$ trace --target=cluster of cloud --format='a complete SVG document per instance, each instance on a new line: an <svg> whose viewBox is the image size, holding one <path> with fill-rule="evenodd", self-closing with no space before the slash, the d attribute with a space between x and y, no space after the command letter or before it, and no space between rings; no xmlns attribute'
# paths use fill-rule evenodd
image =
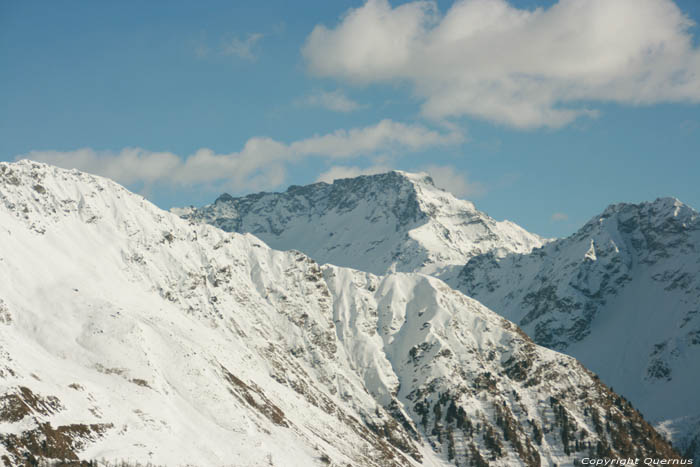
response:
<svg viewBox="0 0 700 467"><path fill-rule="evenodd" d="M344 92L340 90L330 91L319 90L307 95L296 101L297 105L305 107L318 107L333 111L346 113L358 110L362 108L362 105L346 96Z"/></svg>
<svg viewBox="0 0 700 467"><path fill-rule="evenodd" d="M308 37L302 51L310 71L318 76L335 78L352 83L409 82L422 102L422 114L428 118L441 119L467 115L520 128L561 127L581 116L595 116L597 111L587 108L585 102L604 101L636 105L663 102L700 101L700 51L694 44L690 29L693 24L672 0L562 0L547 9L518 9L505 0L458 0L442 15L433 1L410 1L392 8L387 0L368 0L363 6L348 11L333 29L318 24Z"/></svg>
<svg viewBox="0 0 700 467"><path fill-rule="evenodd" d="M373 165L368 167L348 166L333 166L320 174L316 180L316 182L321 182L332 183L334 180L348 178L352 178L364 175L370 175L387 172L391 170L388 166L382 165Z"/></svg>
<svg viewBox="0 0 700 467"><path fill-rule="evenodd" d="M418 151L433 147L458 144L464 141L464 136L459 130L437 131L418 124L407 124L390 120L383 120L375 125L347 130L343 130L286 143L269 138L250 138L239 152L218 154L209 149L203 148L184 158L168 152L153 152L138 148L126 148L118 152L98 151L88 148L65 152L55 151L34 151L18 156L17 159L26 158L67 168L75 168L108 177L126 185L141 183L149 186L157 184L186 187L205 185L214 192L227 189L232 191L257 190L279 187L284 181L287 165L297 163L309 157L314 157L338 161L381 154Z"/></svg>
<svg viewBox="0 0 700 467"><path fill-rule="evenodd" d="M248 35L244 40L236 37L228 41L222 48L222 53L225 55L230 55L247 60L255 60L254 47L264 36L262 33L253 33Z"/></svg>
<svg viewBox="0 0 700 467"><path fill-rule="evenodd" d="M248 34L244 38L236 37L230 37L223 40L219 46L213 46L207 43L206 36L204 33L198 38L194 40L190 44L193 48L194 53L197 58L202 59L217 55L230 56L253 62L257 59L257 44L267 35L257 32Z"/></svg>

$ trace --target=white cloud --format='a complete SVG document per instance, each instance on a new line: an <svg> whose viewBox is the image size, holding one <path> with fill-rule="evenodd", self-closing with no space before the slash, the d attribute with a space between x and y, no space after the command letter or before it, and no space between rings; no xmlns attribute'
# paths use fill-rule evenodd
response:
<svg viewBox="0 0 700 467"><path fill-rule="evenodd" d="M25 158L66 168L78 168L87 172L99 174L117 180L121 183L128 184L139 182L152 183L162 178L164 174L171 173L181 165L181 160L176 155L166 152L152 152L137 148L126 148L115 154L108 152L97 152L89 148L77 149L79 150L65 152L57 151L32 151L16 158Z"/></svg>
<svg viewBox="0 0 700 467"><path fill-rule="evenodd" d="M153 152L138 148L126 148L118 152L98 151L88 148L65 152L55 151L33 151L16 157L40 161L66 168L74 168L109 177L123 184L143 183L147 185L162 184L181 186L207 185L211 190L228 189L236 191L271 189L284 183L286 167L310 157L338 160L362 157L375 157L379 154L419 151L425 148L460 143L465 137L455 128L448 133L435 131L420 125L410 125L383 119L377 125L347 130L338 130L330 134L314 136L287 144L270 138L250 138L240 151L226 154L218 154L208 148L203 148L184 158L168 152Z"/></svg>
<svg viewBox="0 0 700 467"><path fill-rule="evenodd" d="M560 212L556 212L552 214L551 219L553 221L564 221L568 220L568 215L564 213Z"/></svg>
<svg viewBox="0 0 700 467"><path fill-rule="evenodd" d="M417 124L405 124L388 119L384 119L374 126L346 130L342 129L322 136L317 136L292 143L289 147L293 154L323 156L334 158L343 158L374 153L381 151L386 152L400 150L416 151L429 147L456 144L463 142L466 137L457 129L451 129L449 133L442 133Z"/></svg>
<svg viewBox="0 0 700 467"><path fill-rule="evenodd" d="M260 33L253 33L248 35L245 39L240 39L235 37L222 46L222 53L225 55L233 55L245 60L255 60L255 55L253 49L256 44L265 36Z"/></svg>
<svg viewBox="0 0 700 467"><path fill-rule="evenodd" d="M166 152L153 152L139 148L125 148L118 152L104 151L96 151L90 148L83 148L73 151L31 151L16 157L16 159L29 159L50 164L69 169L73 168L107 177L125 185L141 183L148 187L157 184L164 184L185 187L208 183L214 191L234 187L239 190L272 188L284 182L284 165L270 157L268 164L257 164L252 162L256 156L245 149L239 153L219 156L208 149L201 149L184 159L172 153ZM259 156L266 157L262 151Z"/></svg>
<svg viewBox="0 0 700 467"><path fill-rule="evenodd" d="M451 166L442 166L430 165L422 168L422 170L428 173L438 187L442 188L460 198L469 198L478 197L482 195L486 192L486 188L482 183L469 181L466 173Z"/></svg>
<svg viewBox="0 0 700 467"><path fill-rule="evenodd" d="M357 110L364 107L348 97L340 90L336 90L334 91L318 91L308 95L296 102L300 105L311 107L321 107L333 111L346 113Z"/></svg>
<svg viewBox="0 0 700 467"><path fill-rule="evenodd" d="M370 175L387 172L391 170L389 167L376 165L365 168L361 168L356 166L333 166L326 171L320 174L316 181L321 182L332 183L335 179L352 178L364 175Z"/></svg>
<svg viewBox="0 0 700 467"><path fill-rule="evenodd" d="M513 6L505 0L458 0L442 15L432 1L412 1L392 8L387 0L368 0L365 5L347 12L335 28L317 25L307 39L302 51L310 70L317 75L337 78L358 84L403 81L411 83L417 96L423 100L422 114L435 119L467 115L523 128L563 126L583 115L595 116L597 112L586 107L581 101L608 101L634 105L685 101L700 102L700 53L690 32L691 22L671 0L562 0L547 9L524 10Z"/></svg>

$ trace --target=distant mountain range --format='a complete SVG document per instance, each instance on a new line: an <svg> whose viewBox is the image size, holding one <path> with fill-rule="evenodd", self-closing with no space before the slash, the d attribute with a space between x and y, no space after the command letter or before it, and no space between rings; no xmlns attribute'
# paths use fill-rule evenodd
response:
<svg viewBox="0 0 700 467"><path fill-rule="evenodd" d="M216 225L228 231L253 233L275 248L300 250L318 261L378 273L395 270L426 273L437 277L520 326L537 343L576 357L642 410L677 446L700 462L700 286L700 221L696 211L675 199L666 198L650 203L612 205L568 238L553 241L543 239L508 221L497 222L467 202L435 187L428 175L394 172L290 188L285 193L262 193L236 198L224 194L210 206L175 211L184 218Z"/></svg>
<svg viewBox="0 0 700 467"><path fill-rule="evenodd" d="M512 252L528 252L546 241L509 221L498 222L476 208L471 202L456 198L450 193L436 187L428 175L393 171L388 173L337 180L330 184L321 182L306 186L292 186L284 193L260 193L237 198L224 194L212 204L198 209L193 207L172 210L183 218L211 224L230 232L252 233L273 248L284 250L294 249L304 252L319 262L333 264L379 274L389 271L425 273L440 277L454 276L471 257L493 251L500 255Z"/></svg>
<svg viewBox="0 0 700 467"><path fill-rule="evenodd" d="M350 465L354 466L469 465L570 465L577 459L589 456L679 458L677 454L629 403L571 357L536 345L514 324L434 277L408 271L383 275L332 265L320 265L301 251L274 251L253 235L232 233L169 214L107 179L27 161L0 164L0 459L10 465L101 459L168 465ZM440 273L463 257L498 250L496 257L542 244L540 239L511 224L498 224L474 210L472 225L464 219L467 204L457 209L448 237L476 225L473 246L451 238L454 248L440 258L421 235L413 244L411 233L420 226L422 199L410 206L397 198L391 226L407 226L396 236L415 249L393 268L400 270L411 264ZM413 184L413 176L393 173L388 178Z"/></svg>
<svg viewBox="0 0 700 467"><path fill-rule="evenodd" d="M504 257L489 253L474 258L467 263L453 286L518 324L539 344L573 355L641 409L643 413L673 436L676 445L700 457L700 303L700 217L697 211L675 199L663 198L650 203L613 205L591 220L572 236L552 242L527 254L511 254Z"/></svg>

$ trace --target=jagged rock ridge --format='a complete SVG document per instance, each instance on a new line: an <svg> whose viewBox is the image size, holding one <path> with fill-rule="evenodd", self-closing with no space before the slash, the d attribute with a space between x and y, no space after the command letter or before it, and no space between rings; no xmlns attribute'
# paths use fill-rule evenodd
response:
<svg viewBox="0 0 700 467"><path fill-rule="evenodd" d="M700 385L700 221L698 212L674 198L662 198L650 203L612 205L570 237L552 242L527 254L511 254L501 258L488 253L474 258L466 265L453 285L519 325L538 343L573 355L632 402L674 437L674 445L691 450L700 462L700 422L700 400L697 389Z"/></svg>
<svg viewBox="0 0 700 467"><path fill-rule="evenodd" d="M306 186L291 186L285 193L260 193L237 198L224 194L211 205L200 208L173 209L182 217L212 224L231 232L252 233L274 248L283 250L294 249L304 252L319 262L344 266L379 274L392 270L404 272L422 272L444 278L477 254L492 251L502 254L509 252L526 252L544 243L543 239L508 221L498 222L476 209L471 202L458 199L449 193L436 187L428 175L393 171L382 174L335 180L332 184L318 183Z"/></svg>
<svg viewBox="0 0 700 467"><path fill-rule="evenodd" d="M302 253L273 251L253 236L226 233L211 226L187 223L105 179L22 160L13 164L0 163L0 444L0 458L12 464L34 459L128 459L170 465L441 465L445 461L483 465L563 465L584 454L674 457L675 453L627 402L612 392L573 359L533 344L516 326L434 278L417 274L376 275L332 266L320 266Z"/></svg>

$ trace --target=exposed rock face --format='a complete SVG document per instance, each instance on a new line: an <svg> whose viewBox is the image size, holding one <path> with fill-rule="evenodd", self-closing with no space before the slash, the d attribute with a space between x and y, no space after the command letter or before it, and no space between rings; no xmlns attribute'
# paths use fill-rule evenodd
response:
<svg viewBox="0 0 700 467"><path fill-rule="evenodd" d="M449 193L434 186L432 179L427 175L394 171L383 174L336 180L332 184L318 183L306 186L293 186L283 193L262 193L236 198L224 194L213 204L199 209L189 208L172 210L182 217L215 225L229 232L252 233L274 248L283 250L294 249L304 252L319 262L344 266L379 274L392 270L404 272L424 272L440 277L448 277L475 255L493 250L499 255L509 252L527 252L543 243L543 239L508 221L498 222L476 209L471 202L458 199Z"/></svg>
<svg viewBox="0 0 700 467"><path fill-rule="evenodd" d="M673 451L628 403L607 388L573 358L536 346L518 327L436 279L418 274L392 274L383 277L334 266L321 266L302 253L273 251L253 236L226 233L211 226L187 222L161 210L106 179L25 161L0 165L0 409L0 458L11 464L40 459L127 459L170 465L340 465L391 466L459 464L500 465L567 465L585 455L676 457Z"/></svg>
<svg viewBox="0 0 700 467"><path fill-rule="evenodd" d="M630 400L655 422L683 428L669 429L668 433L675 433L674 444L682 449L689 448L700 432L688 419L700 417L700 398L696 389L700 384L700 228L700 217L696 211L675 199L665 198L649 203L612 205L570 237L552 242L525 255L515 254L499 257L488 253L474 258L466 265L453 285L521 326L537 343L573 355Z"/></svg>

